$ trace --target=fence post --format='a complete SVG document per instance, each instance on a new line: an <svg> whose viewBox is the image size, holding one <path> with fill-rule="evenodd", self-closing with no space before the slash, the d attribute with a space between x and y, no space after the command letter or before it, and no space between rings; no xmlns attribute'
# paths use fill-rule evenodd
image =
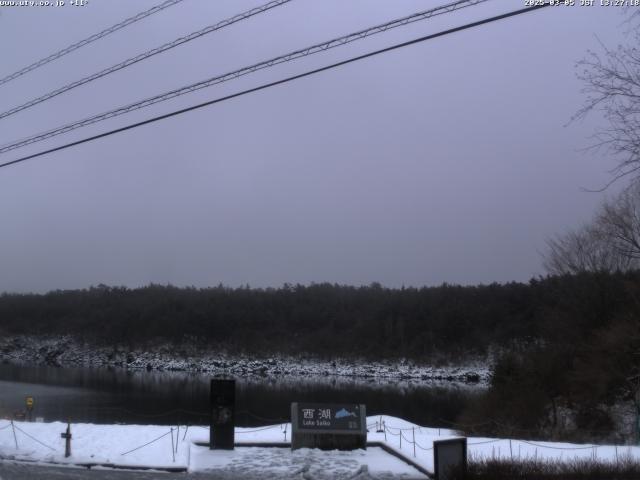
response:
<svg viewBox="0 0 640 480"><path fill-rule="evenodd" d="M15 445L16 450L18 449L18 445L17 438L16 434L13 420L11 420L11 423L13 434Z"/></svg>
<svg viewBox="0 0 640 480"><path fill-rule="evenodd" d="M400 451L402 448L402 429L399 429L400 447Z"/></svg>
<svg viewBox="0 0 640 480"><path fill-rule="evenodd" d="M413 445L413 453L414 459L416 456L416 450L415 433L415 427L412 427Z"/></svg>
<svg viewBox="0 0 640 480"><path fill-rule="evenodd" d="M173 427L171 427L171 432L170 430L171 438L171 448L173 459L173 463L175 463L175 453L174 446Z"/></svg>
<svg viewBox="0 0 640 480"><path fill-rule="evenodd" d="M513 460L513 454L512 445L512 441L513 440L509 439L510 455L512 462Z"/></svg>
<svg viewBox="0 0 640 480"><path fill-rule="evenodd" d="M63 435L65 439L65 458L67 458L71 456L71 439L72 437L70 429L70 421L69 419L66 431Z"/></svg>
<svg viewBox="0 0 640 480"><path fill-rule="evenodd" d="M176 438L175 451L177 454L178 450L179 434L180 429L180 425L178 425L177 427Z"/></svg>
<svg viewBox="0 0 640 480"><path fill-rule="evenodd" d="M383 421L383 426L385 442L387 442L387 432L386 423L387 422Z"/></svg>

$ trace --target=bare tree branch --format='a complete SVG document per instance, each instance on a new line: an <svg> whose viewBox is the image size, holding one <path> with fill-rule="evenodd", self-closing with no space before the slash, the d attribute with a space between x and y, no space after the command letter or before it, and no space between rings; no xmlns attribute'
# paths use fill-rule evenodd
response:
<svg viewBox="0 0 640 480"><path fill-rule="evenodd" d="M575 274L587 271L599 271L610 272L623 271L640 268L640 184L632 184L613 199L605 202L599 209L591 222L577 229L547 240L547 252L544 256L544 265L549 274Z"/></svg>
<svg viewBox="0 0 640 480"><path fill-rule="evenodd" d="M632 11L627 21L630 28L630 39L627 45L620 45L614 49L608 48L599 40L601 52L588 51L586 57L576 64L578 79L582 81L584 86L582 91L586 96L585 104L576 112L571 121L581 119L594 112L600 112L608 125L597 128L592 138L594 142L586 149L605 153L616 159L617 164L612 172L614 179L605 186L603 190L622 177L631 177L637 181L637 173L640 168L640 49L640 12Z"/></svg>

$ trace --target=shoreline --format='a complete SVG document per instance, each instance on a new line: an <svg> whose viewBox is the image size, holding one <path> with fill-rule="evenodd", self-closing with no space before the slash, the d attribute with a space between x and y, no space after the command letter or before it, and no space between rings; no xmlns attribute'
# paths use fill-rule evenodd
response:
<svg viewBox="0 0 640 480"><path fill-rule="evenodd" d="M418 382L442 382L461 383L487 387L492 369L489 361L477 359L464 363L433 366L404 359L396 360L369 361L362 359L335 358L330 360L310 356L258 355L251 357L245 354L232 354L185 345L173 346L166 343L158 343L131 349L121 345L108 346L79 341L73 337L31 336L18 335L0 339L0 362L23 365L65 367L118 368L137 371L204 373L215 375L246 377L284 378L314 376L319 377L348 377L356 379L373 379Z"/></svg>

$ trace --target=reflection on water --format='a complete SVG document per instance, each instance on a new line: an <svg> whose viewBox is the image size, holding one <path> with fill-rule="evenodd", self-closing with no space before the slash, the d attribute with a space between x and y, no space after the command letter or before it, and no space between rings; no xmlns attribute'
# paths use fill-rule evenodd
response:
<svg viewBox="0 0 640 480"><path fill-rule="evenodd" d="M0 365L0 416L4 417L24 409L25 396L29 395L35 398L34 417L41 416L47 421L60 420L64 421L101 423L206 424L209 396L209 375L180 372L157 372L78 368L34 367ZM422 425L446 427L481 389L473 387L367 380L338 377L237 379L237 425L242 426L256 426L288 419L291 401L366 403L368 415L383 414L401 417Z"/></svg>

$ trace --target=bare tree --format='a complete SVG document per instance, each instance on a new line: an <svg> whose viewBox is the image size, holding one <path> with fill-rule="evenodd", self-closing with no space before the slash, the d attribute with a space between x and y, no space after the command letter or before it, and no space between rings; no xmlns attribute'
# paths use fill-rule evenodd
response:
<svg viewBox="0 0 640 480"><path fill-rule="evenodd" d="M597 227L606 237L606 241L617 254L630 260L633 266L637 266L640 259L640 185L632 184L620 193L618 197L612 201L605 202L595 219Z"/></svg>
<svg viewBox="0 0 640 480"><path fill-rule="evenodd" d="M603 151L613 156L617 161L617 165L612 171L614 178L607 186L624 176L632 175L636 180L640 171L640 52L636 46L640 45L640 23L636 12L629 17L630 32L628 33L630 40L627 45L620 45L615 49L610 49L601 44L602 53L588 51L587 56L579 62L577 76L584 84L583 92L588 95L585 104L573 118L581 118L594 111L601 111L608 125L597 128L594 136L594 143L590 148Z"/></svg>
<svg viewBox="0 0 640 480"><path fill-rule="evenodd" d="M632 260L620 254L612 248L607 235L599 229L597 224L589 224L546 241L548 250L544 258L544 265L548 273L556 275L569 274L575 274L583 272L612 272L629 270Z"/></svg>
<svg viewBox="0 0 640 480"><path fill-rule="evenodd" d="M548 252L544 257L544 266L550 274L573 274L586 271L601 271L614 272L640 268L640 184L632 184L621 192L617 197L605 202L599 209L591 222L576 230L570 231L547 241Z"/></svg>

